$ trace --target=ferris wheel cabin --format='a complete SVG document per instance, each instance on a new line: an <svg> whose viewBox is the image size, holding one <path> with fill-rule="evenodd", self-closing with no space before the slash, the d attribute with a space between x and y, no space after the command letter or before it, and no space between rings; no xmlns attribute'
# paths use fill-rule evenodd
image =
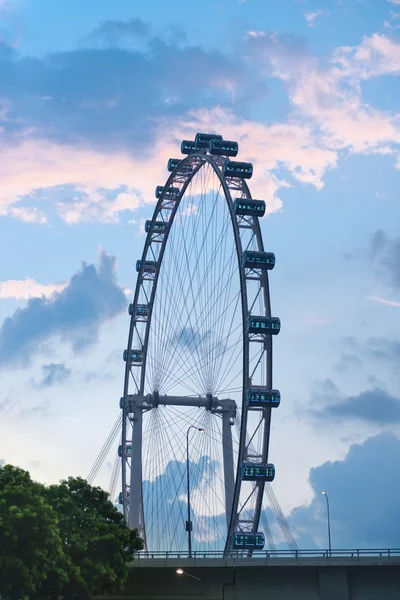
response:
<svg viewBox="0 0 400 600"><path fill-rule="evenodd" d="M275 317L249 316L247 320L247 333L266 333L270 334L275 335L279 334L281 326L280 318Z"/></svg>
<svg viewBox="0 0 400 600"><path fill-rule="evenodd" d="M218 140L222 141L223 140L223 136L218 134L197 133L195 137L195 142L194 142L197 147L201 149L208 149L211 141L214 140Z"/></svg>
<svg viewBox="0 0 400 600"><path fill-rule="evenodd" d="M200 147L197 146L195 141L187 140L183 140L181 144L181 153L187 155L198 152L200 151Z"/></svg>
<svg viewBox="0 0 400 600"><path fill-rule="evenodd" d="M168 223L164 221L155 221L154 226L154 230L164 232L167 228L168 227ZM152 222L151 220L147 220L145 223L145 231L146 233L150 231Z"/></svg>
<svg viewBox="0 0 400 600"><path fill-rule="evenodd" d="M225 177L234 177L248 179L252 178L253 172L253 167L252 163L231 161L227 160L223 163L222 172Z"/></svg>
<svg viewBox="0 0 400 600"><path fill-rule="evenodd" d="M233 206L236 215L247 216L252 216L263 217L265 213L266 209L266 205L265 201L261 200L255 200L242 198L240 199L235 199Z"/></svg>
<svg viewBox="0 0 400 600"><path fill-rule="evenodd" d="M236 157L239 149L238 144L236 141L219 140L214 138L209 143L209 150L210 154L216 155L220 155L232 157Z"/></svg>
<svg viewBox="0 0 400 600"><path fill-rule="evenodd" d="M157 186L155 191L155 195L157 199L161 197L164 192L164 197L167 199L174 199L179 195L180 191L180 189L176 187L171 186L167 187L163 186Z"/></svg>
<svg viewBox="0 0 400 600"><path fill-rule="evenodd" d="M154 261L145 261L143 267L143 271L144 273L155 272L157 265L158 264ZM139 272L141 267L141 260L137 260L136 265L136 271Z"/></svg>
<svg viewBox="0 0 400 600"><path fill-rule="evenodd" d="M186 173L190 172L194 169L191 165L187 164L180 164L182 159L170 158L167 164L167 168L169 172L172 172L179 167L178 172Z"/></svg>
<svg viewBox="0 0 400 600"><path fill-rule="evenodd" d="M263 550L265 543L265 538L263 533L261 532L254 533L234 532L231 537L231 548L239 550Z"/></svg>
<svg viewBox="0 0 400 600"><path fill-rule="evenodd" d="M129 456L129 458L132 454L132 446L130 445L126 445L126 449L125 456ZM118 456L121 458L123 455L123 446L121 445L119 445L118 450Z"/></svg>
<svg viewBox="0 0 400 600"><path fill-rule="evenodd" d="M242 266L246 268L266 270L272 270L275 265L275 254L270 252L261 252L245 250L242 255Z"/></svg>
<svg viewBox="0 0 400 600"><path fill-rule="evenodd" d="M281 395L279 390L275 390L266 388L251 388L247 390L245 398L246 405L250 408L275 408L279 407L281 399Z"/></svg>
<svg viewBox="0 0 400 600"><path fill-rule="evenodd" d="M124 349L123 355L123 359L126 363L129 357L129 362L132 363L141 364L143 361L143 352L140 350L131 350L128 358L128 351Z"/></svg>
<svg viewBox="0 0 400 600"><path fill-rule="evenodd" d="M136 306L135 317L138 318L146 318L149 314L149 306L147 305L143 305L139 304ZM128 308L128 312L130 316L132 316L134 308L134 303L130 303Z"/></svg>
<svg viewBox="0 0 400 600"><path fill-rule="evenodd" d="M242 481L256 481L273 482L275 475L275 468L273 464L266 464L246 463L242 463L240 470L240 474Z"/></svg>

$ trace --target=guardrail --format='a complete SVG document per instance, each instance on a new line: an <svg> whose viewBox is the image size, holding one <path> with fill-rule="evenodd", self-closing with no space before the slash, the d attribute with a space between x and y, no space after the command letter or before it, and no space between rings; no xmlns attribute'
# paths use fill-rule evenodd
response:
<svg viewBox="0 0 400 600"><path fill-rule="evenodd" d="M400 549L349 549L323 550L319 549L291 550L273 550L253 551L251 558L246 551L230 551L225 556L223 551L211 551L207 552L197 551L193 551L190 558L188 551L142 552L135 553L135 560L170 559L211 559L215 558L224 559L262 559L287 558L325 558L346 557L353 558L376 557L400 557Z"/></svg>

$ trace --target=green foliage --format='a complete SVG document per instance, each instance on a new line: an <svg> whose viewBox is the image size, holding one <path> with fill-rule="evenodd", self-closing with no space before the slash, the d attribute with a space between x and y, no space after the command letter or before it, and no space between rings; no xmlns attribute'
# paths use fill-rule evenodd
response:
<svg viewBox="0 0 400 600"><path fill-rule="evenodd" d="M72 478L47 488L33 481L26 471L8 465L0 469L0 596L7 600L88 600L94 595L121 590L128 576L128 564L133 558L134 552L142 548L144 544L135 531L129 530L122 514L118 512L101 488L91 486L82 478Z"/></svg>
<svg viewBox="0 0 400 600"><path fill-rule="evenodd" d="M107 494L100 488L91 486L82 478L70 478L59 485L50 486L47 491L48 497L59 518L59 525L65 553L71 558L71 566L68 584L63 587L62 595L69 600L85 600L93 595L118 590L125 584L128 574L128 563L133 560L134 551L143 548L143 543L135 531L129 530L123 516L108 499Z"/></svg>
<svg viewBox="0 0 400 600"><path fill-rule="evenodd" d="M0 468L0 595L7 600L32 600L45 581L48 573L52 572L52 577L56 585L61 588L67 581L67 558L63 550L57 516L46 497L44 486L32 481L28 472L10 465Z"/></svg>

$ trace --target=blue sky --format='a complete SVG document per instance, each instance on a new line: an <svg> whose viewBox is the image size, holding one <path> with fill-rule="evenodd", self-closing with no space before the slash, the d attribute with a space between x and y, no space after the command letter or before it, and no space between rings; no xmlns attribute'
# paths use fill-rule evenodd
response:
<svg viewBox="0 0 400 600"><path fill-rule="evenodd" d="M394 493L400 507L400 487L394 490L389 448L398 453L400 428L400 345L400 126L399 121L400 1L394 0L204 0L200 5L182 1L74 0L62 4L49 0L0 0L0 273L0 458L31 470L34 477L50 483L70 474L87 475L117 415L123 380L122 352L128 332L126 308L135 284L135 263L143 247L142 222L153 213L155 185L165 182L167 157L177 154L179 141L203 130L219 130L225 138L239 140L241 155L254 163L253 195L266 200L268 213L262 223L265 244L278 258L271 280L272 306L285 324L274 348L275 380L282 393L283 403L274 416L270 455L278 470L274 488L286 515L292 512L293 528L313 527L312 543L322 543L320 481L335 497L339 532L354 516L343 509L355 470L376 485L368 469L372 453L385 455L378 488ZM357 530L342 543L396 545L391 533L378 539L366 524L362 535ZM388 519L400 521L394 504L386 509ZM343 477L337 478L329 461L342 466Z"/></svg>

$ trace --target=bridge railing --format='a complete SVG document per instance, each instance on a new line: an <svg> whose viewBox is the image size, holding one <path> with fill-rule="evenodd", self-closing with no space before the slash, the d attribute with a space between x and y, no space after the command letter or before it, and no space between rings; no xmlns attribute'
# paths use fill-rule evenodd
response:
<svg viewBox="0 0 400 600"><path fill-rule="evenodd" d="M297 558L342 558L346 557L351 558L380 557L400 557L400 549L343 549L327 550L319 549L285 550L273 550L253 551L251 559ZM231 560L234 559L249 559L248 551L231 551L225 555L223 551L192 551L191 556L192 559L211 559L215 558ZM141 560L162 559L166 560L171 559L189 559L189 553L184 551L146 552L142 551L135 554L135 560Z"/></svg>

